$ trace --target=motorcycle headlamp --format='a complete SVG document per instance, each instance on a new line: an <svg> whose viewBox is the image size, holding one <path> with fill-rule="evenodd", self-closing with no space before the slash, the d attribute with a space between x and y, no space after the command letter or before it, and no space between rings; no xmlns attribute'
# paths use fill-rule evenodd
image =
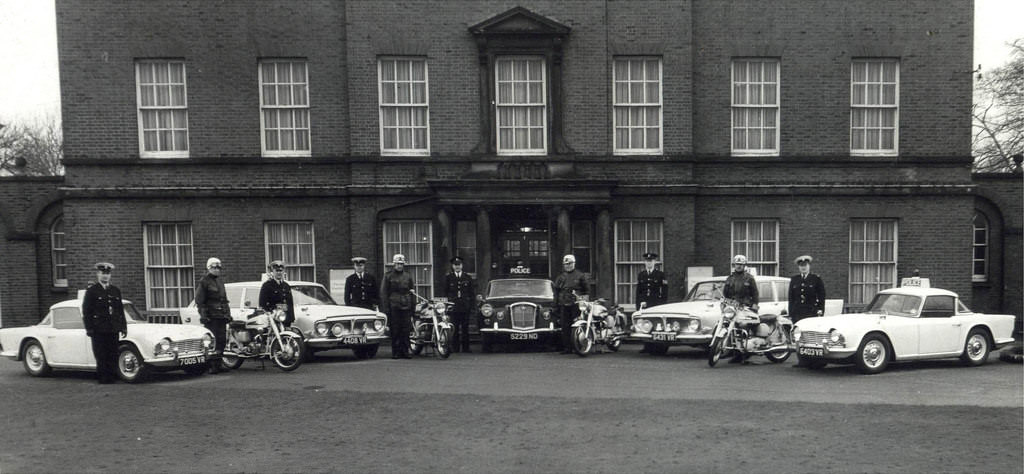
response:
<svg viewBox="0 0 1024 474"><path fill-rule="evenodd" d="M578 301L577 304L578 307L581 312L582 312L586 311L587 307L587 303L584 301Z"/></svg>
<svg viewBox="0 0 1024 474"><path fill-rule="evenodd" d="M435 311L439 314L445 314L446 312L446 305L443 303L437 303L434 307Z"/></svg>
<svg viewBox="0 0 1024 474"><path fill-rule="evenodd" d="M614 327L615 325L615 319L612 315L607 315L605 318L605 323L606 327Z"/></svg>
<svg viewBox="0 0 1024 474"><path fill-rule="evenodd" d="M728 320L733 318L736 314L736 310L731 307L727 307L723 309L723 317Z"/></svg>
<svg viewBox="0 0 1024 474"><path fill-rule="evenodd" d="M275 313L274 317L277 321L281 322L285 321L286 317L287 317L287 313L283 311L279 311Z"/></svg>
<svg viewBox="0 0 1024 474"><path fill-rule="evenodd" d="M374 330L378 332L382 331L384 327L384 322L381 320L375 320L373 324Z"/></svg>
<svg viewBox="0 0 1024 474"><path fill-rule="evenodd" d="M480 310L482 315L485 317L491 317L494 311L493 308L490 304L485 304L483 305L482 305Z"/></svg>
<svg viewBox="0 0 1024 474"><path fill-rule="evenodd" d="M697 332L700 328L700 320L696 319L691 319L688 324L687 326L687 330L691 332Z"/></svg>
<svg viewBox="0 0 1024 474"><path fill-rule="evenodd" d="M332 325L331 330L332 335L336 337L342 335L345 331L344 326L340 323L335 323L337 324Z"/></svg>

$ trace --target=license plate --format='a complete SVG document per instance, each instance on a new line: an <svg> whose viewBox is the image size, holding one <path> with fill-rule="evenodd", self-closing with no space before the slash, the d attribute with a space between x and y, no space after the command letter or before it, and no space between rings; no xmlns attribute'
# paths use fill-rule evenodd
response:
<svg viewBox="0 0 1024 474"><path fill-rule="evenodd" d="M342 339L342 344L363 344L366 342L366 338L363 336L347 336Z"/></svg>
<svg viewBox="0 0 1024 474"><path fill-rule="evenodd" d="M798 355L819 356L819 357L824 356L824 350L821 348L804 347L800 347L798 351Z"/></svg>
<svg viewBox="0 0 1024 474"><path fill-rule="evenodd" d="M652 335L652 341L674 341L676 338L676 333L666 332L653 332Z"/></svg>
<svg viewBox="0 0 1024 474"><path fill-rule="evenodd" d="M190 357L182 358L178 360L179 366L183 366L199 364L206 362L205 356L196 356L194 357Z"/></svg>
<svg viewBox="0 0 1024 474"><path fill-rule="evenodd" d="M539 338L538 333L510 333L510 340L538 340Z"/></svg>

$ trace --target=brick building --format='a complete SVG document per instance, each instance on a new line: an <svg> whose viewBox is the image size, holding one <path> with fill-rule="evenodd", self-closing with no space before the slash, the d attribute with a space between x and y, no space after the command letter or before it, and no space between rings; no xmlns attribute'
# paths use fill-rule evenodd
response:
<svg viewBox="0 0 1024 474"><path fill-rule="evenodd" d="M971 179L970 164L973 4L965 0L716 2L703 0L443 1L282 0L203 2L159 0L143 2L57 0L57 13L66 175L61 183L38 183L26 212L0 207L8 237L2 247L37 265L35 297L23 300L5 285L0 307L32 309L26 313L2 313L5 323L31 323L43 307L90 281L95 260L115 261L119 287L142 308L160 312L187 303L208 255L223 259L228 280L253 280L271 259L285 258L292 278L329 283L331 269L348 269L351 256L366 256L379 276L396 251L408 256L422 292L433 293L452 255L461 255L482 281L503 276L520 260L537 276L554 276L563 253L575 253L601 295L628 304L643 252L658 251L671 284L670 299L682 298L688 267L707 267L722 275L732 254L746 253L761 274L790 275L794 256L811 253L831 295L854 307L915 271L987 308L1020 312L1020 177ZM972 241L972 221L978 211L984 224L984 246Z"/></svg>

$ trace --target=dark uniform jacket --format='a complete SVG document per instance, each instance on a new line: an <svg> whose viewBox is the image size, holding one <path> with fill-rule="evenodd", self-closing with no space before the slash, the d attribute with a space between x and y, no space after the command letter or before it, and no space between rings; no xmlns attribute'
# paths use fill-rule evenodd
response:
<svg viewBox="0 0 1024 474"><path fill-rule="evenodd" d="M585 274L577 269L575 269L571 272L564 272L557 277L554 283L554 295L556 304L561 305L574 305L576 302L576 298L573 294L574 289L577 295L589 295L589 286Z"/></svg>
<svg viewBox="0 0 1024 474"><path fill-rule="evenodd" d="M757 285L753 276L746 272L740 273L732 272L727 278L723 290L723 297L737 300L741 304L747 306L752 306L758 303L759 297Z"/></svg>
<svg viewBox="0 0 1024 474"><path fill-rule="evenodd" d="M286 304L286 314L285 325L290 325L294 320L294 304L290 286L287 282L283 280L279 283L273 277L265 281L262 286L259 297L259 306L268 313L274 311L278 304Z"/></svg>
<svg viewBox="0 0 1024 474"><path fill-rule="evenodd" d="M203 318L216 319L231 319L230 308L223 281L218 277L208 273L200 280L196 290L195 299L196 305L200 315Z"/></svg>
<svg viewBox="0 0 1024 474"><path fill-rule="evenodd" d="M359 307L367 309L373 309L374 305L379 304L379 294L378 285L375 277L368 273L364 272L361 279L357 272L347 277L345 283L345 305Z"/></svg>
<svg viewBox="0 0 1024 474"><path fill-rule="evenodd" d="M661 270L655 269L649 273L645 268L638 274L635 301L636 308L639 309L641 302L646 302L648 307L667 303L667 281L664 274Z"/></svg>
<svg viewBox="0 0 1024 474"><path fill-rule="evenodd" d="M415 298L411 291L415 289L415 284L411 274L407 271L398 272L393 270L387 273L382 280L380 291L380 296L382 311L386 313L393 310L412 310L415 306Z"/></svg>
<svg viewBox="0 0 1024 474"><path fill-rule="evenodd" d="M120 290L115 285L109 285L105 288L99 282L91 284L86 290L83 298L82 307L83 322L87 333L110 333L127 332L127 327Z"/></svg>
<svg viewBox="0 0 1024 474"><path fill-rule="evenodd" d="M795 320L806 317L812 317L817 316L818 311L824 311L826 295L823 282L819 276L810 272L806 278L798 274L791 277L789 288L788 305L788 310L789 316Z"/></svg>
<svg viewBox="0 0 1024 474"><path fill-rule="evenodd" d="M474 308L475 303L476 285L475 280L465 272L461 272L461 276L456 276L455 272L449 272L445 278L445 294L449 302L454 303L453 313L465 314L471 312Z"/></svg>

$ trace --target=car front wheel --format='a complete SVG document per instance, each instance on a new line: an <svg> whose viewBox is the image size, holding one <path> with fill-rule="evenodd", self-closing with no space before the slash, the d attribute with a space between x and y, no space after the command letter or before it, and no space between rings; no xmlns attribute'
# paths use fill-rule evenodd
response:
<svg viewBox="0 0 1024 474"><path fill-rule="evenodd" d="M127 345L123 345L119 350L117 361L117 368L118 376L127 383L135 383L143 381L148 377L150 370L148 366L146 366L142 357L134 347Z"/></svg>
<svg viewBox="0 0 1024 474"><path fill-rule="evenodd" d="M990 352L990 347L988 337L984 331L976 328L971 330L968 335L965 344L964 351L960 358L967 366L979 366L985 364Z"/></svg>
<svg viewBox="0 0 1024 474"><path fill-rule="evenodd" d="M888 344L885 338L877 334L868 334L864 339L859 347L855 357L855 362L860 371L865 374L876 374L885 370L888 364L891 359L891 355Z"/></svg>
<svg viewBox="0 0 1024 474"><path fill-rule="evenodd" d="M47 362L45 353L40 343L33 340L26 345L22 353L22 357L24 368L28 374L36 377L49 375L52 371L52 369Z"/></svg>

